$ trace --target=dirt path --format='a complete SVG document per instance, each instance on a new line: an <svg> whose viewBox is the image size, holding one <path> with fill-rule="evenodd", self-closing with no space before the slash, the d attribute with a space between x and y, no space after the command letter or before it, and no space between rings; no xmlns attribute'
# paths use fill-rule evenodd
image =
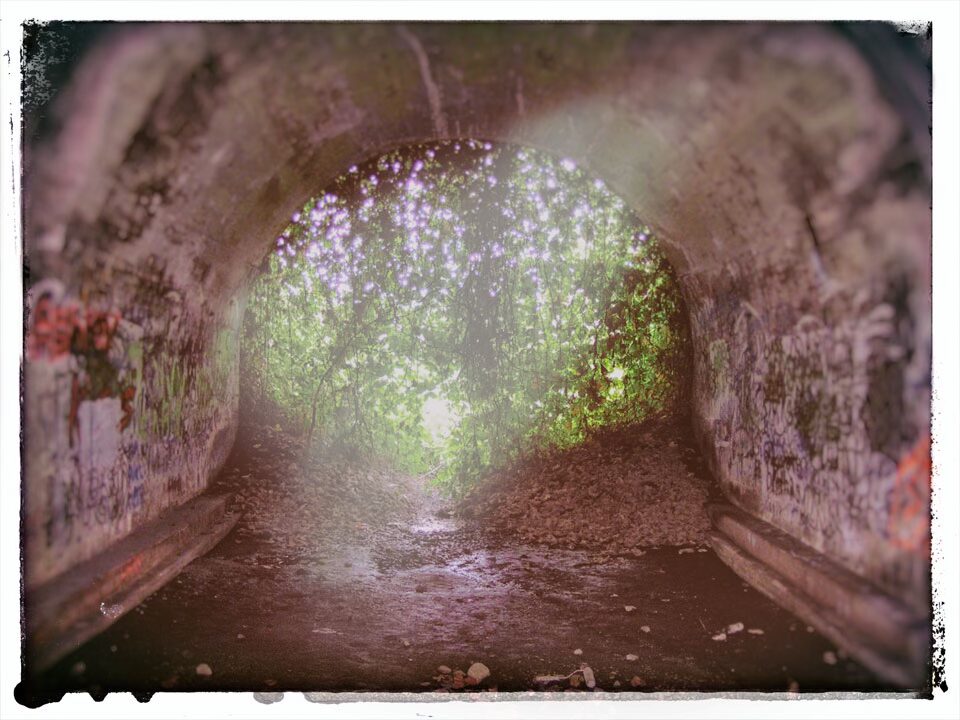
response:
<svg viewBox="0 0 960 720"><path fill-rule="evenodd" d="M261 429L243 436L217 484L235 489L244 517L225 541L97 638L59 663L41 680L45 686L83 690L180 690L195 689L431 692L451 685L453 675L438 676L438 665L465 671L474 661L485 664L492 674L472 690L520 691L540 688L536 676L569 674L587 663L600 690L878 690L883 684L857 664L842 657L828 641L742 583L706 546L664 547L628 554L536 545L489 535L450 516L445 502L412 479L341 457L306 468L297 459L296 446L279 432ZM571 689L569 680L548 689Z"/></svg>

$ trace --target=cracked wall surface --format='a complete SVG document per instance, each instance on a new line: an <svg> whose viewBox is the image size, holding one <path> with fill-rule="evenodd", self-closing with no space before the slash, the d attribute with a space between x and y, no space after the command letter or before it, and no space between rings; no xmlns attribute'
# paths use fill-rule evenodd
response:
<svg viewBox="0 0 960 720"><path fill-rule="evenodd" d="M657 231L681 279L694 339L693 416L704 452L730 499L885 588L921 605L929 600L930 186L923 140L885 96L883 80L843 34L828 26L801 24L479 24L184 24L123 26L101 33L48 109L50 121L25 147L25 234L29 270L25 477L27 582L37 584L102 549L146 519L200 491L228 452L237 418L236 334L247 287L292 213L347 167L405 143L468 136L530 145L576 161L602 179Z"/></svg>

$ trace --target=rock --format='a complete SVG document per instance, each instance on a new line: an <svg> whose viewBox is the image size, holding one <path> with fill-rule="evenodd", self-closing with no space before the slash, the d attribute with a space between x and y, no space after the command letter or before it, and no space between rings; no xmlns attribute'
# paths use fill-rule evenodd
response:
<svg viewBox="0 0 960 720"><path fill-rule="evenodd" d="M717 641L725 641L727 638L727 634L722 632L712 636L712 640Z"/></svg>
<svg viewBox="0 0 960 720"><path fill-rule="evenodd" d="M728 625L727 630L727 634L731 635L743 631L745 625L741 622L736 622Z"/></svg>
<svg viewBox="0 0 960 720"><path fill-rule="evenodd" d="M408 647L412 646L410 641L406 639L401 639L401 643L404 647Z"/></svg>
<svg viewBox="0 0 960 720"><path fill-rule="evenodd" d="M645 633L649 633L651 631L650 626L646 625L644 625L640 627L641 631Z"/></svg>
<svg viewBox="0 0 960 720"><path fill-rule="evenodd" d="M447 675L452 673L452 669L445 665L441 665L437 667L437 673L441 675Z"/></svg>
<svg viewBox="0 0 960 720"><path fill-rule="evenodd" d="M576 648L573 652L573 654L579 656L583 654L583 652L581 648Z"/></svg>
<svg viewBox="0 0 960 720"><path fill-rule="evenodd" d="M213 672L209 665L206 663L201 663L196 666L196 673L198 676L207 677L212 676Z"/></svg>
<svg viewBox="0 0 960 720"><path fill-rule="evenodd" d="M488 667L482 663L475 662L468 668L467 675L479 682L490 676L490 671Z"/></svg>
<svg viewBox="0 0 960 720"><path fill-rule="evenodd" d="M644 684L643 680L638 676L634 675L631 679L629 684L633 687L638 687Z"/></svg>
<svg viewBox="0 0 960 720"><path fill-rule="evenodd" d="M245 639L245 635L242 633L238 633L236 637L238 640L242 640Z"/></svg>
<svg viewBox="0 0 960 720"><path fill-rule="evenodd" d="M757 628L751 628L746 631L750 634L757 635L763 635L764 633L763 629Z"/></svg>
<svg viewBox="0 0 960 720"><path fill-rule="evenodd" d="M829 665L836 665L838 661L836 654L832 651L827 651L823 653L823 662Z"/></svg>
<svg viewBox="0 0 960 720"><path fill-rule="evenodd" d="M636 607L631 605L625 605L623 609L627 612L632 612L636 610Z"/></svg>
<svg viewBox="0 0 960 720"><path fill-rule="evenodd" d="M631 661L636 661L639 659L637 655L633 654L627 654L625 657L626 660Z"/></svg>
<svg viewBox="0 0 960 720"><path fill-rule="evenodd" d="M75 676L79 676L84 674L86 670L86 664L82 661L77 661L71 668L71 674Z"/></svg>
<svg viewBox="0 0 960 720"><path fill-rule="evenodd" d="M585 664L581 664L581 671L583 675L584 681L588 688L593 689L596 687L596 683L595 676L592 670L589 666Z"/></svg>
<svg viewBox="0 0 960 720"><path fill-rule="evenodd" d="M621 682L619 680L615 680L613 683L613 687L618 688L621 686Z"/></svg>

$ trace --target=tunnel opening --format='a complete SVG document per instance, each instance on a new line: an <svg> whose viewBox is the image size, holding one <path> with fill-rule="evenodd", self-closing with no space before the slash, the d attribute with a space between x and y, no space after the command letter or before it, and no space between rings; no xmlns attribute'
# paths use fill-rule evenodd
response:
<svg viewBox="0 0 960 720"><path fill-rule="evenodd" d="M247 300L241 359L241 416L279 415L285 425L303 435L311 452L345 450L383 457L402 470L426 477L458 497L492 470L526 454L578 445L605 428L635 424L654 416L685 417L691 363L686 313L675 275L651 231L600 181L573 163L526 147L467 138L401 147L353 167L297 211L277 239Z"/></svg>

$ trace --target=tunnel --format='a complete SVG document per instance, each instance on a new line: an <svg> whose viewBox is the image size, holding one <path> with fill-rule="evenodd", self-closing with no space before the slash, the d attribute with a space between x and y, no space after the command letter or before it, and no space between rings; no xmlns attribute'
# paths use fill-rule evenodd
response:
<svg viewBox="0 0 960 720"><path fill-rule="evenodd" d="M225 689L436 689L430 669L417 681L402 667L479 663L496 678L498 661L467 628L458 630L464 658L421 657L403 625L383 634L401 667L382 683L304 676L280 661L301 642L329 642L348 654L350 640L332 624L283 633L284 619L362 593L358 585L330 583L275 611L275 667L261 676L224 674L197 649L144 679L111 685L110 658L159 593L216 587L205 553L253 552L269 567L270 546L234 536L244 510L232 498L265 437L243 431L241 359L250 293L292 216L349 169L402 147L478 138L566 158L603 183L651 228L677 280L690 341L683 442L711 482L703 546L668 550L672 562L690 562L693 585L718 574L793 635L818 664L799 688L930 691L932 662L930 549L931 185L929 44L883 23L324 23L79 25L28 27L27 49L55 40L68 50L47 69L57 92L24 107L23 188L25 355L23 374L23 561L25 632L24 692L62 694L63 689L152 691L219 681ZM566 667L555 667L521 643L532 664L500 678L500 689L530 688L534 675L576 677L575 686L635 689L772 689L765 678L697 674L696 652L684 646L658 658L663 672L616 670L590 681L587 640L571 640ZM690 606L671 621L692 627L709 653L750 653L733 645L765 636L745 618L718 616L719 600L703 589L712 622ZM446 607L460 591L449 571L436 598L416 583L395 592ZM602 584L608 603L631 621L665 597L633 602ZM225 643L241 642L256 631L211 622ZM652 572L674 572L641 549L634 559ZM84 649L95 646L106 657L99 680ZM539 590L579 598L590 583ZM625 559L604 558L620 579L634 572ZM162 617L185 632L196 612ZM139 644L147 658L172 625ZM637 637L656 643L656 622L644 621ZM552 624L577 626L568 603ZM359 567L364 559L345 555L330 561ZM846 679L818 673L853 667ZM491 549L477 563L500 563Z"/></svg>

